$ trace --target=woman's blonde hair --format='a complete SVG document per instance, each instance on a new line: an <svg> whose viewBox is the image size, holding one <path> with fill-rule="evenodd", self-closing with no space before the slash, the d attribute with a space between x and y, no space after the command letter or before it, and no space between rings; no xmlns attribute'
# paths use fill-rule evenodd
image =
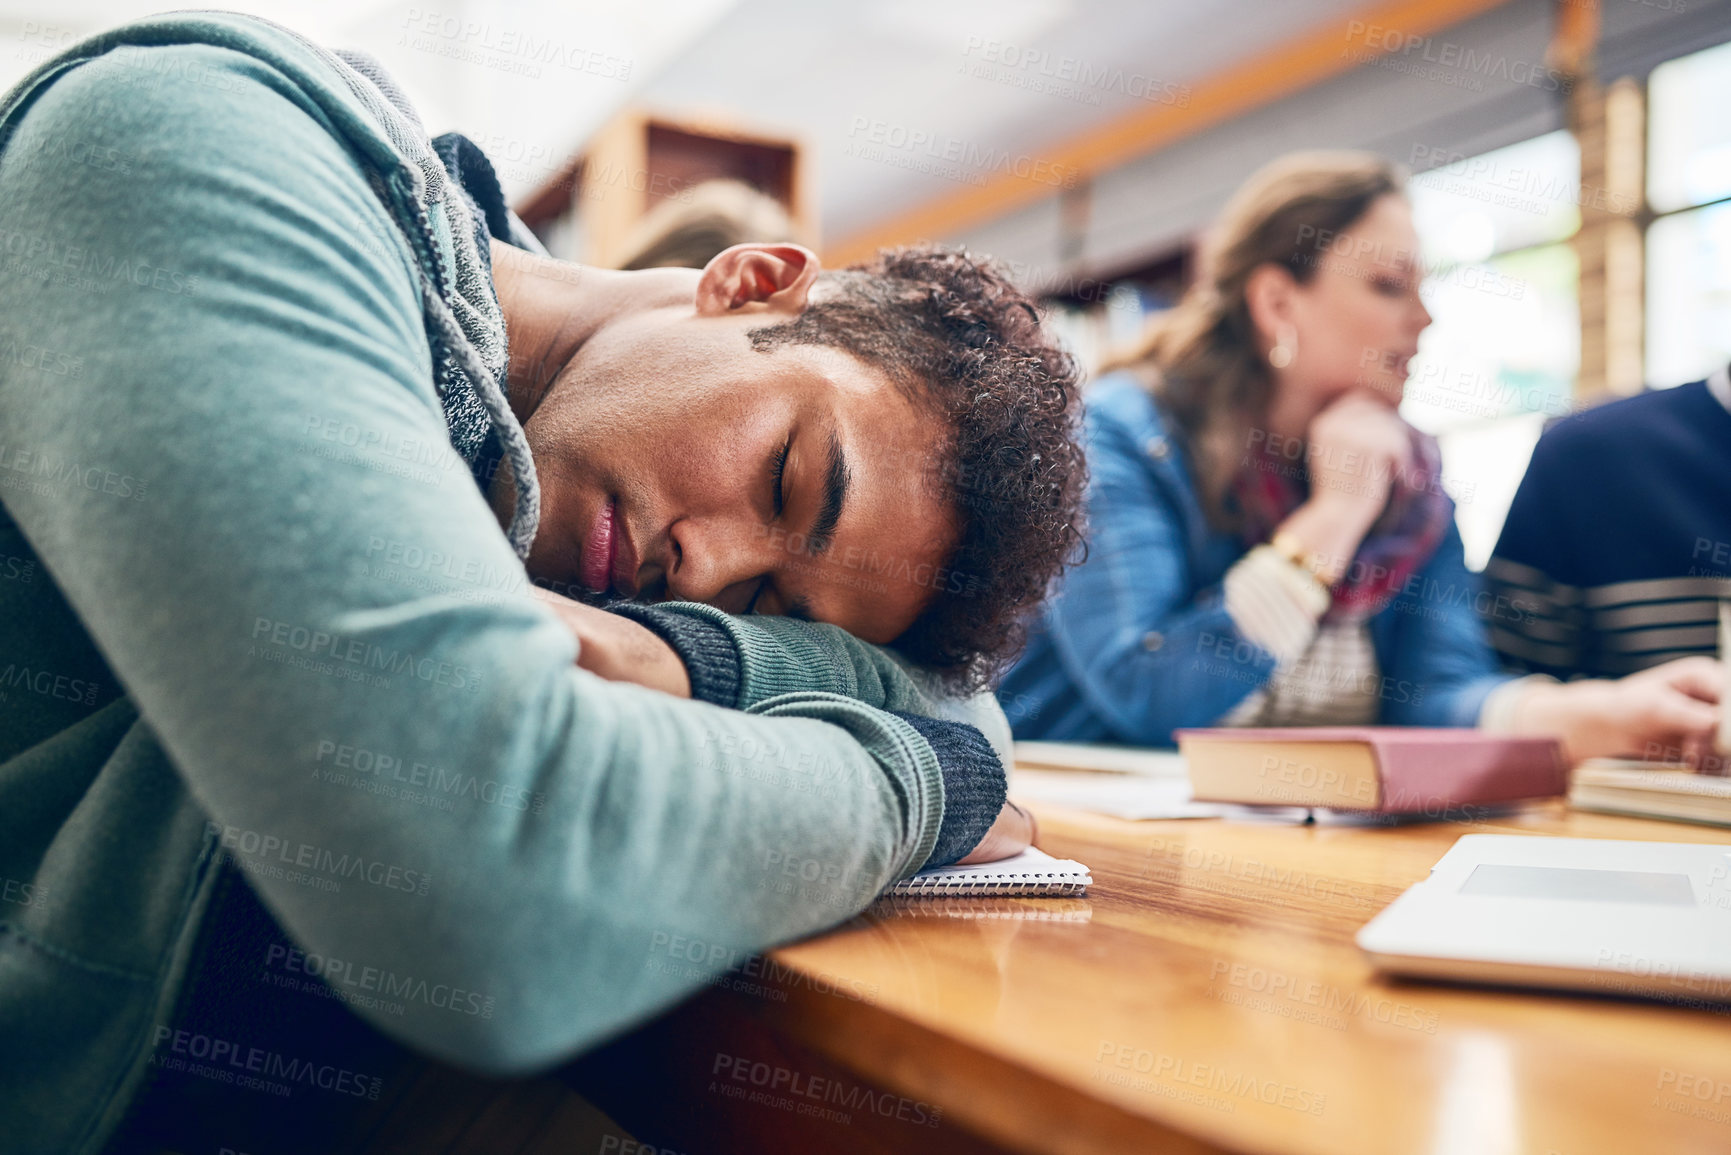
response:
<svg viewBox="0 0 1731 1155"><path fill-rule="evenodd" d="M1219 502L1231 480L1245 432L1265 417L1275 382L1262 352L1245 295L1251 274L1266 263L1281 266L1302 284L1311 280L1335 241L1382 196L1405 193L1405 170L1371 153L1340 151L1290 153L1261 168L1237 191L1199 244L1197 277L1177 306L1156 318L1134 346L1109 360L1101 371L1129 368L1155 392L1191 449L1206 510L1218 524L1228 522Z"/></svg>

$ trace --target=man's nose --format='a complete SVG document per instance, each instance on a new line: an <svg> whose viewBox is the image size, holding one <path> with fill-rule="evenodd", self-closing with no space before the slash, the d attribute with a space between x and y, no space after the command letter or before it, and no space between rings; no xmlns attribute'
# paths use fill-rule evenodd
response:
<svg viewBox="0 0 1731 1155"><path fill-rule="evenodd" d="M673 544L673 563L668 574L668 592L673 599L710 603L731 612L743 612L771 567L770 556L775 549L768 528L752 520L720 517L695 517L679 519L669 528Z"/></svg>

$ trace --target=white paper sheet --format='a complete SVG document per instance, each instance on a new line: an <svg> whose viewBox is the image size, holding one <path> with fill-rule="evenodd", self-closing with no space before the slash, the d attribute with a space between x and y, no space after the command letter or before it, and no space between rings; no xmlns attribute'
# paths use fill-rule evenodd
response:
<svg viewBox="0 0 1731 1155"><path fill-rule="evenodd" d="M1137 774L1028 770L1018 772L1012 780L1010 794L1019 801L1042 803L1127 819L1207 818L1223 815L1231 808L1225 805L1193 801L1188 777L1159 777Z"/></svg>

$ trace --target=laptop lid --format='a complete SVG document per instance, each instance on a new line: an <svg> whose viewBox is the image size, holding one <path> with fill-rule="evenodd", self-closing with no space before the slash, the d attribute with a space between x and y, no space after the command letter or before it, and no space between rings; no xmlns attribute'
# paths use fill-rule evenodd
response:
<svg viewBox="0 0 1731 1155"><path fill-rule="evenodd" d="M1667 997L1672 1000L1731 1003L1731 844L1644 842L1479 834L1461 837L1424 880L1412 887L1361 930L1356 940L1378 969L1407 976Z"/></svg>

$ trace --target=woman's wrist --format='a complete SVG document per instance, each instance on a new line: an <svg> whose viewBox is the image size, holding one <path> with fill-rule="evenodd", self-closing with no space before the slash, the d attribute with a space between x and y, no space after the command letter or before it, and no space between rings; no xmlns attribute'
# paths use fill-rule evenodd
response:
<svg viewBox="0 0 1731 1155"><path fill-rule="evenodd" d="M1222 582L1224 607L1241 637L1273 655L1279 665L1297 661L1314 639L1318 623L1332 605L1332 594L1324 579L1276 551L1272 544L1255 547L1229 569Z"/></svg>
<svg viewBox="0 0 1731 1155"><path fill-rule="evenodd" d="M1330 596L1336 578L1326 560L1308 546L1300 536L1287 529L1277 529L1267 546L1292 567L1313 581L1325 596Z"/></svg>
<svg viewBox="0 0 1731 1155"><path fill-rule="evenodd" d="M1296 547L1306 551L1307 561L1301 564L1330 589L1344 576L1377 515L1378 510L1350 497L1330 494L1314 494L1302 504L1277 527L1274 537L1277 542L1291 543L1279 551L1286 555L1288 549Z"/></svg>
<svg viewBox="0 0 1731 1155"><path fill-rule="evenodd" d="M1308 509L1324 524L1336 525L1353 536L1356 542L1363 539L1386 506L1386 495L1373 499L1358 494L1336 491L1325 491L1311 494L1295 513Z"/></svg>

